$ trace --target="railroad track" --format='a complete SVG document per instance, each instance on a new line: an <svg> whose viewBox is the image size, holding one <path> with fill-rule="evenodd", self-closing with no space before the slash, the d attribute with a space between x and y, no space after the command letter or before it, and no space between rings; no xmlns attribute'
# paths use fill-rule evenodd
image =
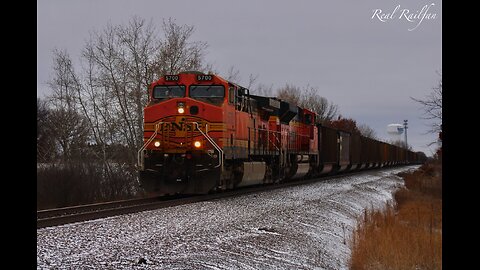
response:
<svg viewBox="0 0 480 270"><path fill-rule="evenodd" d="M358 172L351 172L338 174L330 176L325 176L318 178L261 186L246 187L213 194L178 197L156 197L126 200L69 207L37 211L37 229L42 228L96 219L125 214L157 209L192 203L230 197L265 191L311 183L321 180L321 181L365 173L368 173L375 170L381 170L385 168L376 168Z"/></svg>
<svg viewBox="0 0 480 270"><path fill-rule="evenodd" d="M47 227L60 225L77 222L101 218L153 209L176 205L174 203L182 204L181 199L171 199L168 197L150 197L148 198L144 198L116 201L84 205L69 207L43 210L37 211L37 229Z"/></svg>

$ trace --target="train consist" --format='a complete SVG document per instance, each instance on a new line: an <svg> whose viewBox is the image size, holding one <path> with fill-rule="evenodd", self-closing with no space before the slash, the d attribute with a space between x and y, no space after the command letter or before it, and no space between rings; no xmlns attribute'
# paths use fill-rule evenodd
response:
<svg viewBox="0 0 480 270"><path fill-rule="evenodd" d="M421 162L419 154L396 146L322 125L314 112L274 97L267 97L250 94L248 89L215 75L198 72L185 72L177 75L167 75L152 83L148 90L149 102L144 109L144 144L138 152L138 165L141 185L147 192L162 194L199 194L245 186L274 183L362 169Z"/></svg>

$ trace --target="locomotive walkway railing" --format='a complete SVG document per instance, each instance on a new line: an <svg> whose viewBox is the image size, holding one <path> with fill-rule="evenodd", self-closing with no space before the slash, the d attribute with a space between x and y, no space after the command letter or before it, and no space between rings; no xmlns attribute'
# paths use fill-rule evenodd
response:
<svg viewBox="0 0 480 270"><path fill-rule="evenodd" d="M158 132L160 125L164 123L165 122L159 122L155 124L155 128L154 132L151 136L144 144L140 149L137 154L137 160L138 158L137 165L140 170L144 170L144 151L147 146L151 143L158 133Z"/></svg>
<svg viewBox="0 0 480 270"><path fill-rule="evenodd" d="M270 131L266 129L258 128L252 128L248 127L249 135L248 139L251 143L249 153L255 155L272 155L279 154L281 150L280 147L281 143L279 139L281 133L277 131Z"/></svg>
<svg viewBox="0 0 480 270"><path fill-rule="evenodd" d="M222 169L223 167L223 151L207 133L203 132L200 128L198 123L196 122L191 122L194 123L199 131L214 147L219 153L219 165L215 166L215 168L221 167ZM205 128L207 131L208 125L206 123Z"/></svg>

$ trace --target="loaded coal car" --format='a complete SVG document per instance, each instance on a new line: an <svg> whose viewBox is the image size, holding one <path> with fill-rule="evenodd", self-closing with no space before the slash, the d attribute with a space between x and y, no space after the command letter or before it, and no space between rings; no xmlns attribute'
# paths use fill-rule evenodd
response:
<svg viewBox="0 0 480 270"><path fill-rule="evenodd" d="M388 144L384 142L379 142L380 160L379 168L380 167L384 167L388 165L388 159L389 151Z"/></svg>
<svg viewBox="0 0 480 270"><path fill-rule="evenodd" d="M351 162L350 171L354 171L359 170L365 168L365 162L362 162L361 141L361 135L359 134L355 134L355 133L350 135L350 160Z"/></svg>
<svg viewBox="0 0 480 270"><path fill-rule="evenodd" d="M351 134L348 132L340 130L321 124L317 124L318 136L318 141L319 165L315 175L329 174L333 174L346 171L352 167L351 158L351 138ZM358 150L355 154L357 154L355 162L359 161L359 154ZM357 166L357 163L354 164Z"/></svg>
<svg viewBox="0 0 480 270"><path fill-rule="evenodd" d="M338 130L337 134L338 138L338 145L339 159L337 169L338 167L337 172L344 172L348 170L351 166L350 159L350 133Z"/></svg>
<svg viewBox="0 0 480 270"><path fill-rule="evenodd" d="M374 140L363 136L361 136L361 157L362 163L364 163L365 164L364 169L370 168L374 167L375 163L375 155Z"/></svg>
<svg viewBox="0 0 480 270"><path fill-rule="evenodd" d="M320 174L327 174L334 173L338 170L339 162L339 154L338 131L335 129L327 126L319 125L319 143L320 165L321 165Z"/></svg>
<svg viewBox="0 0 480 270"><path fill-rule="evenodd" d="M397 164L396 158L398 150L398 147L394 145L388 145L390 146L389 161L389 165L391 165L392 166Z"/></svg>
<svg viewBox="0 0 480 270"><path fill-rule="evenodd" d="M406 154L407 150L403 148L398 147L397 149L396 158L396 163L399 164L405 164L406 162Z"/></svg>

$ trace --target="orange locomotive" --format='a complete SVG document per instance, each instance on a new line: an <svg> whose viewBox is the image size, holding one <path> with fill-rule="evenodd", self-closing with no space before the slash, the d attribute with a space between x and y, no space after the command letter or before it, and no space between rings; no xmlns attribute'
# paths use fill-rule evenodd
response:
<svg viewBox="0 0 480 270"><path fill-rule="evenodd" d="M149 87L149 103L144 109L144 145L139 151L138 164L140 175L140 183L145 190L164 194L187 193L206 193L213 190L229 189L242 186L276 182L287 179L305 176L310 170L310 163L319 162L313 159L313 155L318 156L317 143L316 137L317 129L314 124L314 113L289 104L280 99L250 95L248 89L214 75L197 72L187 72L176 75L165 75Z"/></svg>
<svg viewBox="0 0 480 270"><path fill-rule="evenodd" d="M416 153L391 145L358 135L324 126L318 122L316 113L273 97L265 97L250 94L248 89L226 80L216 75L197 72L186 72L176 75L165 75L149 87L149 103L144 109L144 144L138 153L138 164L141 185L147 192L162 194L193 194L207 193L214 190L225 190L243 186L265 184L320 175L422 161Z"/></svg>

